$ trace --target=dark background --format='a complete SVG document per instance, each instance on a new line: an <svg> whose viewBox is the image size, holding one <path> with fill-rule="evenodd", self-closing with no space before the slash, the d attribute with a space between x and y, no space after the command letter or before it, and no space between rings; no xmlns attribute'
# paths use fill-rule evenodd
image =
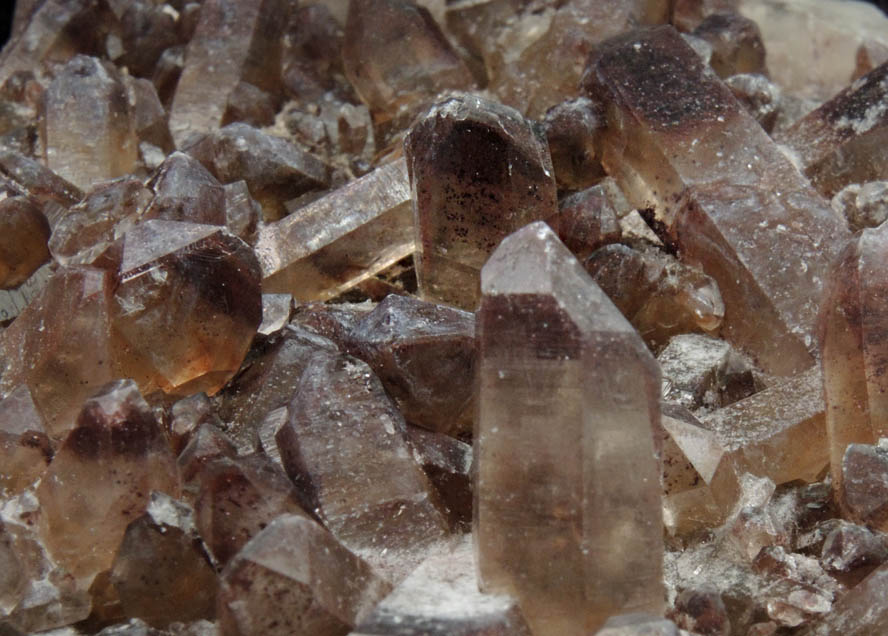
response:
<svg viewBox="0 0 888 636"><path fill-rule="evenodd" d="M16 0L0 0L0 45L4 44L8 38L11 25L14 4ZM888 0L870 0L871 3L876 5L885 12L888 13Z"/></svg>

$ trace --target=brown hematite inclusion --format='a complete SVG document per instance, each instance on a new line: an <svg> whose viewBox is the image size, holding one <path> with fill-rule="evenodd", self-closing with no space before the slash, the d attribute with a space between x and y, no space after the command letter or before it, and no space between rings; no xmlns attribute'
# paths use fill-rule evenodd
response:
<svg viewBox="0 0 888 636"><path fill-rule="evenodd" d="M888 16L870 3L836 0L6 0L15 12L9 41L0 49L0 636L881 636L888 633L888 83Z"/></svg>

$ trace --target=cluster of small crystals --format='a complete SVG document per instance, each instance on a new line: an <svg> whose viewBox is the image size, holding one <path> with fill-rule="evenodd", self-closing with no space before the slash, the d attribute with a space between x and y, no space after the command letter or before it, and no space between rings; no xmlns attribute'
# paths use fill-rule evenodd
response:
<svg viewBox="0 0 888 636"><path fill-rule="evenodd" d="M888 18L867 4L837 0L16 0L13 35L0 54L0 635L209 636L860 636L888 633Z"/></svg>

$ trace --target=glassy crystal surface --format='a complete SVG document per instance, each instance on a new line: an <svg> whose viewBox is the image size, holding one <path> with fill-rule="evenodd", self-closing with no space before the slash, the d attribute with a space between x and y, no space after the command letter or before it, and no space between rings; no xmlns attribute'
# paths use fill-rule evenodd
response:
<svg viewBox="0 0 888 636"><path fill-rule="evenodd" d="M544 223L533 223L503 241L482 271L482 302L477 325L480 376L479 417L475 431L475 537L482 591L515 595L532 629L541 633L584 634L597 627L612 613L633 610L662 611L662 520L660 508L660 468L652 433L659 423L660 372L640 337ZM610 478L615 472L624 476L617 482Z"/></svg>
<svg viewBox="0 0 888 636"><path fill-rule="evenodd" d="M421 297L474 311L480 297L479 284L481 266L503 238L531 221L547 218L556 212L554 172L545 139L539 129L513 109L466 94L449 99L436 105L412 127L405 144L415 214L417 275Z"/></svg>
<svg viewBox="0 0 888 636"><path fill-rule="evenodd" d="M413 426L407 426L407 439L417 463L421 466L438 493L440 501L448 515L451 530L459 532L469 532L471 528L473 499L472 494L472 446L447 435L430 431Z"/></svg>
<svg viewBox="0 0 888 636"><path fill-rule="evenodd" d="M349 331L347 343L348 352L367 362L380 379L388 394L393 397L404 417L411 423L435 431L455 435L471 432L476 390L475 383L475 334L474 317L468 312L403 296L390 295L373 310L360 318Z"/></svg>
<svg viewBox="0 0 888 636"><path fill-rule="evenodd" d="M365 616L391 589L387 583L375 575L367 563L343 547L325 530L315 522L300 516L284 515L274 520L244 548L223 572L218 606L221 631L225 634L261 635L337 636L345 633Z"/></svg>
<svg viewBox="0 0 888 636"><path fill-rule="evenodd" d="M44 98L43 126L45 141L45 161L49 168L80 188L88 189L99 181L118 177L133 171L138 157L138 151L133 118L125 84L114 67L94 57L78 56L70 61L47 88Z"/></svg>
<svg viewBox="0 0 888 636"><path fill-rule="evenodd" d="M279 0L210 0L201 5L199 21L185 53L185 62L170 109L170 129L177 146L181 147L192 133L208 133L226 124L227 107L230 96L240 81L246 79L262 90L274 92L278 89L280 80L280 37L286 24L281 18L283 3Z"/></svg>
<svg viewBox="0 0 888 636"><path fill-rule="evenodd" d="M888 225L864 230L851 240L833 267L820 318L820 330L827 427L829 435L831 465L834 484L840 487L842 480L842 463L846 448L852 443L872 444L881 437L888 436L888 399L885 395L888 379L883 375L887 352L884 334L886 329L888 277L884 273L888 258Z"/></svg>
<svg viewBox="0 0 888 636"><path fill-rule="evenodd" d="M77 187L40 163L16 151L0 147L0 188L12 195L30 195L32 201L39 203L51 227L55 227L60 218L66 213L66 209L81 200L83 192Z"/></svg>
<svg viewBox="0 0 888 636"><path fill-rule="evenodd" d="M202 161L221 182L226 183L242 180L246 182L251 195L261 204L265 221L277 220L288 214L284 203L309 191L323 188L328 185L328 168L311 154L282 138L271 135L244 123L232 123L219 130L187 150Z"/></svg>
<svg viewBox="0 0 888 636"><path fill-rule="evenodd" d="M853 519L884 531L888 528L888 450L881 445L873 445L854 443L849 445L843 454L840 467L841 480L837 489L837 499L842 510Z"/></svg>
<svg viewBox="0 0 888 636"><path fill-rule="evenodd" d="M780 87L768 79L764 74L752 73L742 73L725 78L725 83L737 99L756 120L769 135L773 131L784 104Z"/></svg>
<svg viewBox="0 0 888 636"><path fill-rule="evenodd" d="M825 636L839 633L850 636L861 636L880 633L888 629L888 604L886 604L886 591L888 591L888 565L882 565L837 601L831 613L802 633L808 636Z"/></svg>
<svg viewBox="0 0 888 636"><path fill-rule="evenodd" d="M555 172L556 180L560 188L577 189L588 187L604 175L600 163L599 135L603 125L601 115L601 105L586 97L579 97L556 105L547 110L543 122Z"/></svg>
<svg viewBox="0 0 888 636"><path fill-rule="evenodd" d="M713 491L719 503L731 505L737 498L736 479L744 473L770 478L777 485L796 480L812 482L824 471L830 460L821 374L816 367L796 377L780 381L751 396L704 416L703 423L715 432L718 440L728 453L713 480Z"/></svg>
<svg viewBox="0 0 888 636"><path fill-rule="evenodd" d="M797 154L806 175L811 178L812 183L824 196L831 197L848 184L886 179L884 143L888 136L888 64L884 64L859 79L824 104L801 119L777 138Z"/></svg>
<svg viewBox="0 0 888 636"><path fill-rule="evenodd" d="M95 261L118 236L120 229L126 227L125 222L133 223L141 214L151 199L151 191L142 184L141 180L134 177L122 177L113 181L102 183L90 191L78 204L74 206L56 223L49 241L49 248L55 260L65 265L78 263L87 264Z"/></svg>
<svg viewBox="0 0 888 636"><path fill-rule="evenodd" d="M394 633L403 636L530 636L530 631L514 600L507 596L486 594L479 591L471 540L465 539L455 546L430 556L409 576L396 587L351 634L351 636L388 636Z"/></svg>
<svg viewBox="0 0 888 636"><path fill-rule="evenodd" d="M438 93L450 89L468 89L474 87L474 80L469 70L453 49L427 9L406 0L352 0L349 5L343 40L342 59L346 75L364 103L374 112L392 116L402 109L408 110L433 100Z"/></svg>
<svg viewBox="0 0 888 636"><path fill-rule="evenodd" d="M201 391L215 394L238 369L261 321L261 301L259 268L254 255L246 244L220 227L179 222L152 220L140 224L125 235L119 283L114 294L113 338L122 374L136 380L144 391L158 390L183 395ZM171 304L170 297L178 300Z"/></svg>
<svg viewBox="0 0 888 636"><path fill-rule="evenodd" d="M284 514L306 516L296 499L298 495L284 473L263 455L255 454L236 458L217 457L207 462L196 475L199 488L195 502L196 523L201 535L220 564L227 564L247 542L277 517Z"/></svg>
<svg viewBox="0 0 888 636"><path fill-rule="evenodd" d="M152 489L175 496L179 489L174 459L157 422L133 381L119 381L107 385L85 403L75 425L56 454L36 492L41 505L41 530L42 538L52 557L78 579L88 582L96 574L110 567L127 525L142 513Z"/></svg>
<svg viewBox="0 0 888 636"><path fill-rule="evenodd" d="M596 185L563 198L559 203L559 213L545 220L565 245L580 259L586 258L594 251L604 245L617 242L622 234L618 219L617 212L605 187Z"/></svg>
<svg viewBox="0 0 888 636"><path fill-rule="evenodd" d="M50 257L47 243L50 237L50 230L48 222L39 207L24 197L11 197L0 200L0 288L8 289L17 287L27 280Z"/></svg>
<svg viewBox="0 0 888 636"><path fill-rule="evenodd" d="M152 492L142 515L133 520L127 527L111 568L111 581L119 597L122 608L126 616L139 618L156 627L165 627L173 622L185 622L214 616L217 575L194 524L193 512L188 505L162 493Z"/></svg>
<svg viewBox="0 0 888 636"><path fill-rule="evenodd" d="M210 172L199 162L187 154L180 152L173 152L164 161L147 185L154 191L154 196L144 213L144 219L155 219L212 225L226 225L226 197L222 186Z"/></svg>
<svg viewBox="0 0 888 636"><path fill-rule="evenodd" d="M108 332L110 325L112 277L107 271L85 267L60 268L13 324L0 335L0 348L3 352L3 370L0 376L0 391L7 395L22 383L27 386L39 411L45 420L47 433L54 439L62 439L73 426L84 401L115 376L112 353L108 343Z"/></svg>
<svg viewBox="0 0 888 636"><path fill-rule="evenodd" d="M409 185L405 163L399 160L382 166L349 184L305 206L278 222L265 225L259 232L256 248L263 274L263 290L267 293L289 293L299 301L330 299L412 253L414 249L414 235Z"/></svg>
<svg viewBox="0 0 888 636"><path fill-rule="evenodd" d="M447 524L431 485L407 447L404 418L385 392L380 382L365 363L350 357L319 349L309 358L289 405L289 421L279 431L276 438L287 472L296 485L306 509L312 510L341 543L382 571L389 580L400 580L417 564L423 548L447 534ZM329 434L330 429L338 431L334 437Z"/></svg>
<svg viewBox="0 0 888 636"><path fill-rule="evenodd" d="M0 477L0 495L4 498L21 492L39 478L53 457L53 448L46 433L43 420L34 403L32 395L26 385L21 385L0 402L0 464L4 465Z"/></svg>
<svg viewBox="0 0 888 636"><path fill-rule="evenodd" d="M646 341L655 346L663 346L673 334L694 331L714 331L721 325L725 310L719 287L714 280L699 269L682 263L667 253L650 246L641 246L637 249L621 244L609 244L595 251L582 261L584 268Z"/></svg>

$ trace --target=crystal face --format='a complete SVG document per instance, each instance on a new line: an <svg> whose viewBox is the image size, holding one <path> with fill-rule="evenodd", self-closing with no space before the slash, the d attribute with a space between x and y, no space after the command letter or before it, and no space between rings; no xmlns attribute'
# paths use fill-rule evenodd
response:
<svg viewBox="0 0 888 636"><path fill-rule="evenodd" d="M482 270L482 301L478 316L480 396L475 435L475 532L481 587L487 592L515 594L532 629L544 633L583 634L599 626L608 615L625 610L659 611L662 606L662 533L659 468L652 432L659 423L659 371L641 339L545 223L535 222L505 239ZM608 476L630 469L633 474L615 484ZM623 543L618 551L614 542L619 534Z"/></svg>
<svg viewBox="0 0 888 636"><path fill-rule="evenodd" d="M888 19L877 7L839 0L447 0L14 0L12 34L0 53L0 636L191 636L301 634L308 636L798 636L884 633L888 622L888 440L885 405L888 182L884 180Z"/></svg>

